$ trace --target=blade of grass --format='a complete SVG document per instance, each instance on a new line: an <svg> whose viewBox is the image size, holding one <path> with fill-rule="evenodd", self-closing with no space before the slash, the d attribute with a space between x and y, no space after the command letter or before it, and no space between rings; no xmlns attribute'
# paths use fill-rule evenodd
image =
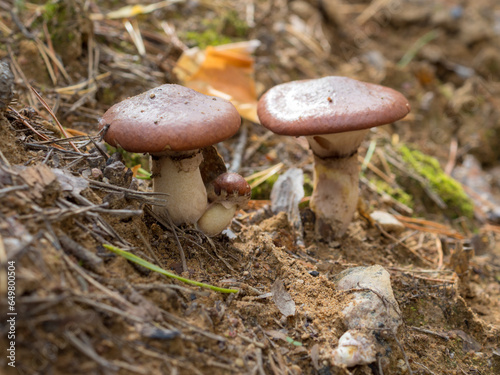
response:
<svg viewBox="0 0 500 375"><path fill-rule="evenodd" d="M258 186L269 178L275 174L279 172L284 165L282 162L279 163L265 170L255 173L251 176L245 177L245 179L250 185L252 189L253 189Z"/></svg>
<svg viewBox="0 0 500 375"><path fill-rule="evenodd" d="M404 55L397 64L398 68L402 68L410 63L420 50L423 47L439 36L439 32L436 30L431 30L419 38L410 48Z"/></svg>
<svg viewBox="0 0 500 375"><path fill-rule="evenodd" d="M139 27L138 23L136 19L131 20L133 21L126 20L125 19L123 23L126 30L129 34L140 56L145 56L146 52L145 46L143 40Z"/></svg>
<svg viewBox="0 0 500 375"><path fill-rule="evenodd" d="M222 293L236 293L240 290L234 289L230 289L222 288L207 284L199 282L176 275L161 268L131 253L114 246L106 244L103 244L104 247L109 250L116 254L121 256L130 261L133 262L153 271L175 279L188 284L198 286Z"/></svg>
<svg viewBox="0 0 500 375"><path fill-rule="evenodd" d="M364 174L364 170L365 171L368 164L373 156L374 152L376 148L376 140L372 140L370 143L369 147L366 154L361 167L361 173Z"/></svg>

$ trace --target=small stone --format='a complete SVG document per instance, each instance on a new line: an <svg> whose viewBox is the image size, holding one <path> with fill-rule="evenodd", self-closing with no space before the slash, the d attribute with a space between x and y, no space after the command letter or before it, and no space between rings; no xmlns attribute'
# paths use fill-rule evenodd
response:
<svg viewBox="0 0 500 375"><path fill-rule="evenodd" d="M103 175L109 180L110 184L128 188L132 180L132 173L130 169L126 168L124 164L119 161L115 161L105 167L103 171Z"/></svg>
<svg viewBox="0 0 500 375"><path fill-rule="evenodd" d="M390 279L390 275L380 264L368 267L356 267L347 269L338 274L333 277L337 290L366 289L361 291L354 291L350 293L352 297L342 310L343 318L344 322L348 329L369 329L376 330L383 327L392 331L396 332L401 323L401 312L393 293Z"/></svg>
<svg viewBox="0 0 500 375"><path fill-rule="evenodd" d="M309 271L309 274L314 277L315 277L319 276L319 272L314 270L315 271Z"/></svg>
<svg viewBox="0 0 500 375"><path fill-rule="evenodd" d="M395 334L402 322L400 309L394 296L390 280L390 274L380 264L369 267L356 267L347 269L332 277L337 290L349 292L349 299L341 311L344 324L348 329L339 340L338 347L332 351L332 360L335 365L348 367L371 363L376 360L376 353L386 349L379 350L379 345L373 336L379 329L387 329Z"/></svg>
<svg viewBox="0 0 500 375"><path fill-rule="evenodd" d="M397 362L397 366L400 370L402 374L406 373L408 369L404 360L403 359L399 359Z"/></svg>
<svg viewBox="0 0 500 375"><path fill-rule="evenodd" d="M391 214L384 211L375 211L370 214L371 219L378 223L385 231L390 232L397 234L401 233L405 229L404 225Z"/></svg>
<svg viewBox="0 0 500 375"><path fill-rule="evenodd" d="M317 15L318 13L317 7L314 6L305 1L303 1L297 0L299 1L295 1L291 2L289 6L292 12L304 20L308 20Z"/></svg>
<svg viewBox="0 0 500 375"><path fill-rule="evenodd" d="M488 219L494 223L495 224L500 224L500 207L495 207L489 212L488 213Z"/></svg>
<svg viewBox="0 0 500 375"><path fill-rule="evenodd" d="M91 171L90 178L94 180L102 180L103 174L103 172L98 168L92 168Z"/></svg>
<svg viewBox="0 0 500 375"><path fill-rule="evenodd" d="M299 375L303 374L302 370L298 365L294 364L289 368L293 375Z"/></svg>
<svg viewBox="0 0 500 375"><path fill-rule="evenodd" d="M339 340L338 347L332 351L332 361L337 366L341 366L352 367L358 365L363 365L375 362L377 353L375 348L376 344L375 340L372 334L355 330L348 330Z"/></svg>

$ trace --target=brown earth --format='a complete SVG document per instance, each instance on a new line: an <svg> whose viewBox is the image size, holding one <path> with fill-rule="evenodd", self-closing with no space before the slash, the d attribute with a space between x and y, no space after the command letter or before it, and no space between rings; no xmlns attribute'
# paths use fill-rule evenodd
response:
<svg viewBox="0 0 500 375"><path fill-rule="evenodd" d="M74 1L43 4L0 2L0 56L8 60L15 76L15 99L0 120L0 263L15 261L16 283L15 369L4 354L0 360L6 374L303 374L500 374L500 227L493 213L499 198L500 122L500 7L494 0L462 1L337 1L181 2L129 19L142 34L146 52L141 58L121 19L91 19L122 6L109 2L97 3ZM233 239L222 235L210 239L191 227L173 228L155 219L148 209L153 199L148 181L132 181L129 169L108 171L104 154L97 151L97 119L114 103L155 86L177 81L172 70L185 45L226 40L261 40L255 55L255 78L260 91L286 81L332 75L343 75L392 87L408 96L413 110L406 119L374 131L359 150L363 158L371 141L377 140L377 149L364 175L371 180L379 170L414 196L413 214L362 182L360 207L344 238L328 244L314 234L312 216L306 201L301 205L304 245L299 246L285 214L271 215L267 209L270 181L253 190L255 199L232 223ZM333 276L348 268L378 264L390 272L392 285L404 322L395 335L381 329L376 338L390 349L378 357L377 363L345 369L334 366L330 357L346 327L341 311L351 296L336 289ZM451 163L451 173L465 167L469 156L480 162L477 170L466 169L463 181L475 203L474 217L457 216L439 207L386 159L403 143L435 157L443 167ZM281 173L294 166L304 169L307 188L312 176L312 157L303 139L271 136L259 125L244 122L248 137L240 173L246 177L283 161ZM203 283L240 290L235 294L223 294L177 282L128 261L103 248L105 243L126 249L172 272ZM400 215L406 229L398 234L388 233L368 220L366 213L377 208ZM64 126L93 136L72 138L80 151L76 151L63 139L53 120L27 86L35 87ZM281 281L296 305L295 315L285 317L271 295L272 286ZM242 132L217 147L228 164L235 160ZM62 65L53 64L39 43L49 46L49 38ZM1 348L9 348L9 325L1 323ZM144 157L125 155L127 167L148 162ZM2 283L2 321L6 322L9 303ZM183 271L179 248L186 254L187 271ZM89 77L100 78L72 88ZM174 32L165 34L165 20ZM476 187L485 181L488 191Z"/></svg>

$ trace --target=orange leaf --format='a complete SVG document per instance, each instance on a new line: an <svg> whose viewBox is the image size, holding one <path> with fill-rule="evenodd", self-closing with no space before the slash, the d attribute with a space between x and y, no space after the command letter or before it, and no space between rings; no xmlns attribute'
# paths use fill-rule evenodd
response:
<svg viewBox="0 0 500 375"><path fill-rule="evenodd" d="M254 122L259 122L256 112L257 100L256 86L254 78L254 60L250 53L255 43L249 41L219 46L208 46L204 52L193 48L184 53L178 61L174 71L185 86L207 95L218 96L231 101L242 117Z"/></svg>

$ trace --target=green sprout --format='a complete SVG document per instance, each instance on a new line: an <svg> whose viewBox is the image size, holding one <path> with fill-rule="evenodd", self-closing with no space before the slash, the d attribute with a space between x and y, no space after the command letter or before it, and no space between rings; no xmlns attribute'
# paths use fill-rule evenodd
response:
<svg viewBox="0 0 500 375"><path fill-rule="evenodd" d="M146 180L150 180L152 175L151 173L146 170L142 168L138 168L136 178Z"/></svg>
<svg viewBox="0 0 500 375"><path fill-rule="evenodd" d="M287 342L293 344L295 346L301 346L304 345L300 342L296 341L292 338L287 336L286 339Z"/></svg>

